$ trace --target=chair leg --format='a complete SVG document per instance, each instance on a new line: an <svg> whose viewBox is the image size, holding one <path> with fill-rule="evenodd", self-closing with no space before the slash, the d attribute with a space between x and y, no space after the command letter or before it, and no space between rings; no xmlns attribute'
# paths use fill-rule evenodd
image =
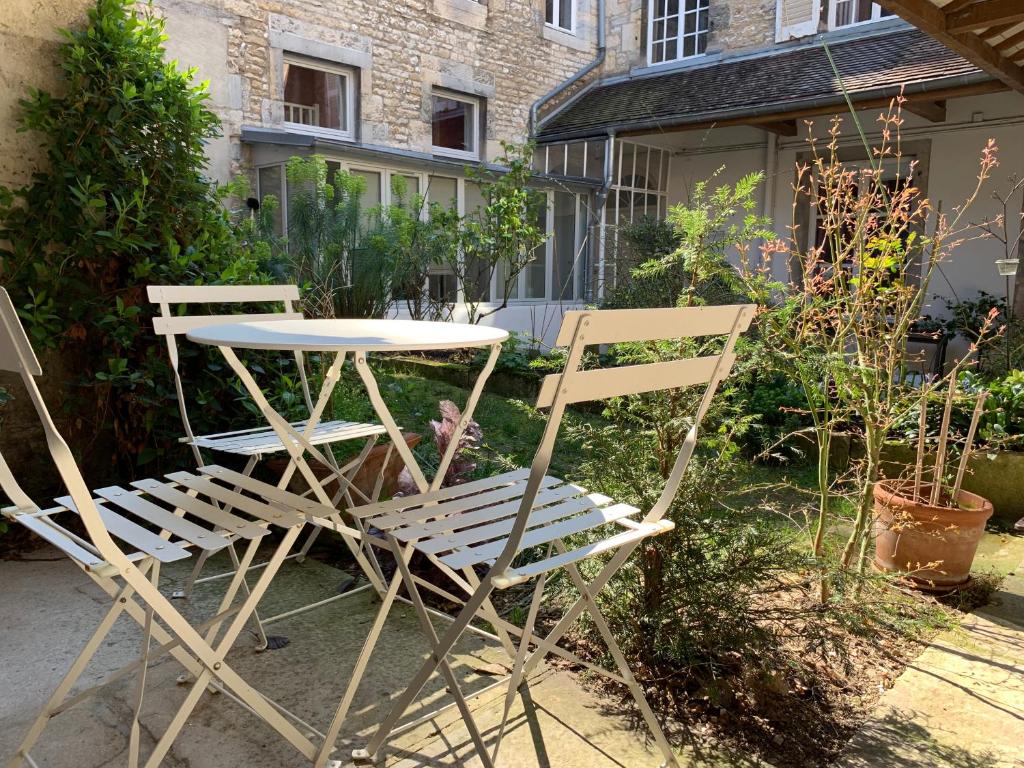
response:
<svg viewBox="0 0 1024 768"><path fill-rule="evenodd" d="M503 712L492 756L492 761L496 762L510 711L517 692L523 681L523 671L530 642L542 599L546 580L543 573L538 579L516 655L514 659L512 672L505 698Z"/></svg>
<svg viewBox="0 0 1024 768"><path fill-rule="evenodd" d="M133 711L133 715L129 734L128 757L128 768L138 768L141 743L141 733L140 720L144 697L146 681L151 651L151 645L154 611L152 606L146 605L142 642L139 661L139 669ZM151 583L158 588L159 584L160 562L154 562L151 573Z"/></svg>
<svg viewBox="0 0 1024 768"><path fill-rule="evenodd" d="M325 768L341 728L350 708L390 611L402 582L401 573L396 571L391 580L388 590L384 596L376 617L357 659L343 697L325 735L323 744L314 764L314 768ZM412 549L408 546L407 551Z"/></svg>
<svg viewBox="0 0 1024 768"><path fill-rule="evenodd" d="M296 730L289 723L284 731L274 723L284 721L261 695L242 681L224 662L225 658L273 579L302 529L301 524L288 531L264 569L258 581L248 593L241 608L213 650L213 663L210 667L205 662L203 671L197 676L196 681L154 749L144 768L158 768L211 681L216 678L221 680L252 708L270 725L283 734ZM231 602L256 551L258 540L252 541L242 561L242 566L228 590ZM206 637L207 644L219 633L219 621L208 630ZM304 754L311 758L314 751L310 743L307 749L304 743ZM286 737L293 745L299 746L291 737ZM300 740L308 745L308 740L300 735Z"/></svg>
<svg viewBox="0 0 1024 768"><path fill-rule="evenodd" d="M192 595L194 588L199 576L212 553L205 549L199 556L195 565L186 580L181 590L175 592L173 597L180 598L188 598ZM243 475L250 476L259 460L259 456L253 455L248 460L242 471ZM197 463L201 457L197 456Z"/></svg>
<svg viewBox="0 0 1024 768"><path fill-rule="evenodd" d="M665 760L664 765L679 768L677 759L662 729L639 684L636 680L604 617L598 607L590 586L586 583L575 564L568 564L566 569L585 602L587 610L598 629L646 723ZM560 541L558 547L559 551L565 551Z"/></svg>
<svg viewBox="0 0 1024 768"><path fill-rule="evenodd" d="M432 644L432 654L422 665L367 744L366 748L353 750L353 758L357 760L367 760L378 751L405 712L417 697L429 678L439 667L479 610L482 604L494 589L488 578L481 586L467 601L448 629L440 639ZM408 569L403 566L403 576L412 597L412 594L422 607L422 601L411 575L407 578ZM481 760L490 760L485 750L481 755ZM426 617L429 625L429 618L424 610L421 615ZM430 624L430 633L434 629Z"/></svg>
<svg viewBox="0 0 1024 768"><path fill-rule="evenodd" d="M7 768L19 768L24 764L26 757L43 732L52 714L60 705L74 686L130 601L134 590L131 586L126 586L116 593L113 604L92 635L58 686L33 722L14 755L7 764Z"/></svg>
<svg viewBox="0 0 1024 768"><path fill-rule="evenodd" d="M435 652L435 657L440 659L438 665L449 689L449 693L454 699L475 746L484 768L494 768L493 760L489 757L486 745L447 658L450 648L442 654ZM423 631L432 646L437 647L438 639L429 615L408 566L408 560L411 556L411 548L407 557L402 557L396 542L393 549L403 581L412 601Z"/></svg>

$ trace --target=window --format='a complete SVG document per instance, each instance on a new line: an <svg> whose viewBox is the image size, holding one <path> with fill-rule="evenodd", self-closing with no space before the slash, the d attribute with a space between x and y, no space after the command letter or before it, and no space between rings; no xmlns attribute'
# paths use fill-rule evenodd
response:
<svg viewBox="0 0 1024 768"><path fill-rule="evenodd" d="M573 7L575 0L546 0L546 5L545 20L548 25L566 32L574 33L574 12Z"/></svg>
<svg viewBox="0 0 1024 768"><path fill-rule="evenodd" d="M627 238L620 233L631 224L663 219L667 214L667 194L671 155L668 149L626 141L615 141L613 148L613 181L607 202L606 215L606 254L603 277L605 287L616 286L617 274L627 275L630 268L636 263Z"/></svg>
<svg viewBox="0 0 1024 768"><path fill-rule="evenodd" d="M349 69L287 56L284 62L284 121L286 125L306 131L325 132L345 138L352 138L355 84L354 73Z"/></svg>
<svg viewBox="0 0 1024 768"><path fill-rule="evenodd" d="M469 97L436 90L432 96L432 141L434 154L463 158L476 158L479 153L480 117L479 118L480 104L478 100Z"/></svg>
<svg viewBox="0 0 1024 768"><path fill-rule="evenodd" d="M706 49L709 24L709 0L650 0L648 19L648 64L656 64L675 61L704 54Z"/></svg>
<svg viewBox="0 0 1024 768"><path fill-rule="evenodd" d="M893 15L891 11L882 9L878 4L869 0L832 0L828 5L828 29L836 29L862 23L874 21Z"/></svg>

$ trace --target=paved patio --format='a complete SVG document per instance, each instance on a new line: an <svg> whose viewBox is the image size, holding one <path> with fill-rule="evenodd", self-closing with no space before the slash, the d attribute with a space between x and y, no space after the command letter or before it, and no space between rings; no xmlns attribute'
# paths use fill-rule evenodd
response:
<svg viewBox="0 0 1024 768"><path fill-rule="evenodd" d="M905 671L880 700L871 720L854 738L836 768L874 768L878 766L902 766L909 768L1024 768L1024 538L988 534L983 543L975 567L1008 575L990 603L967 617L957 629L941 634Z"/></svg>
<svg viewBox="0 0 1024 768"><path fill-rule="evenodd" d="M0 656L4 691L18 694L0 696L0 759L7 760L29 724L109 605L107 598L55 551L40 548L26 561L0 561L0 624L5 630ZM661 762L649 739L630 712L589 690L573 674L544 666L530 681L527 708L517 699L502 748L502 768L652 768ZM287 635L292 642L284 649L257 655L247 634L231 656L235 668L269 695L322 731L327 726L378 602L364 592L309 613L272 624L273 633ZM224 695L205 696L165 764L177 768L308 766L291 748L256 725L254 718ZM125 765L132 683L125 681L53 719L34 755L41 766L99 768ZM399 606L393 613L334 755L347 765L351 748L360 744L425 655L425 644L410 608ZM401 768L480 765L455 709L395 739L382 764ZM318 562L285 565L263 607L264 616L332 594L345 575ZM167 659L151 668L142 719L144 755L163 731L187 690L175 681L181 670L175 662ZM494 681L485 669L504 658L497 645L472 635L458 646L456 673L469 690L478 690ZM85 687L137 656L139 634L133 623L122 620L80 685ZM486 738L491 736L500 718L503 694L495 689L472 703ZM687 765L759 766L743 756L688 754ZM190 610L202 611L217 589L204 584L190 600ZM443 697L439 679L429 683L427 705ZM184 571L166 571L165 586L170 589Z"/></svg>

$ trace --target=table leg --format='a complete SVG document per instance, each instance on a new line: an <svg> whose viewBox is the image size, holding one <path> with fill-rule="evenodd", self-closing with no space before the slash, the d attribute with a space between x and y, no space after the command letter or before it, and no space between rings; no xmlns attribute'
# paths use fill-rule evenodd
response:
<svg viewBox="0 0 1024 768"><path fill-rule="evenodd" d="M218 347L228 363L238 376L268 423L281 440L290 456L292 465L300 472L321 504L334 509L334 505L304 456L306 452L326 466L330 466L330 462L317 447L310 442L306 434L300 433L270 405L262 391L250 372L230 347ZM330 527L339 532L367 578L379 594L383 595L386 589L355 539L361 538L361 533L353 528L336 524ZM330 384L330 391L321 394L321 405L325 403L337 382L337 377ZM318 420L311 414L306 430L314 429ZM337 359L331 369L340 368ZM343 355L339 352L339 358L343 361Z"/></svg>
<svg viewBox="0 0 1024 768"><path fill-rule="evenodd" d="M440 461L437 472L432 482L428 482L412 451L407 446L403 436L381 395L378 384L367 362L365 353L357 352L355 356L355 366L363 382L378 417L390 436L395 448L405 463L420 492L425 492L440 488L448 468L453 460L463 433L469 424L486 382L496 363L500 352L501 344L494 344L491 348L487 361L477 378L473 388L462 412L462 417L456 426L448 446Z"/></svg>

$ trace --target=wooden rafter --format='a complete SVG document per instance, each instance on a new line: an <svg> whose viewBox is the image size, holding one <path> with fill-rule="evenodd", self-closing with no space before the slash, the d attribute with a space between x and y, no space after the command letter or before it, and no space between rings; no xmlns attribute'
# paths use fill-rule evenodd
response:
<svg viewBox="0 0 1024 768"><path fill-rule="evenodd" d="M947 114L946 100L938 101L907 101L904 105L904 109L929 121L935 123L940 123L945 122Z"/></svg>
<svg viewBox="0 0 1024 768"><path fill-rule="evenodd" d="M1013 24L1024 21L1024 5L1018 0L984 0L984 2L977 2L954 11L946 11L946 30L950 33L968 32L986 29L1000 25Z"/></svg>
<svg viewBox="0 0 1024 768"><path fill-rule="evenodd" d="M966 23L962 14L969 13L982 14L981 9L991 6L984 17L987 21L983 26L988 28L1008 23L1018 15L1024 21L1024 11L1021 0L990 0L963 6L949 14L930 0L877 0L882 7L897 14L985 71L1020 93L1024 93L1024 69L1009 57L1005 56L976 33L967 31L950 31L950 18L962 19L961 24Z"/></svg>

